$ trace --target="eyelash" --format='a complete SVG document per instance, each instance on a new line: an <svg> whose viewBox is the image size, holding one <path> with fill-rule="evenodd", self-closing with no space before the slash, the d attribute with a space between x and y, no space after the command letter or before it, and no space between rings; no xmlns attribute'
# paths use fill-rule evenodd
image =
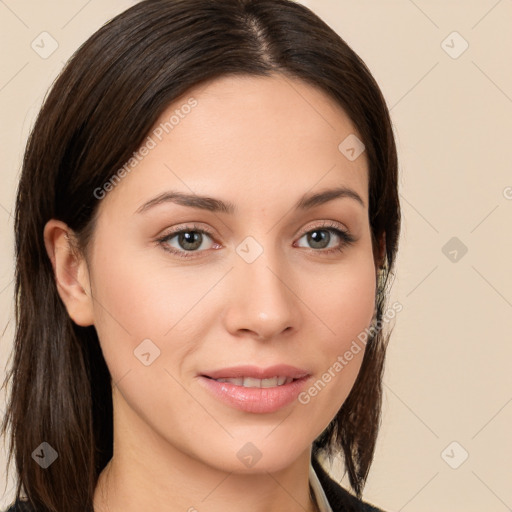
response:
<svg viewBox="0 0 512 512"><path fill-rule="evenodd" d="M310 250L316 253L329 254L342 252L356 241L354 237L347 231L340 229L338 225L328 222L324 223L309 230L301 234L300 238L315 231L326 231L335 233L342 241L340 246L327 249L316 249L310 248ZM198 226L194 225L174 230L167 233L155 241L165 250L181 258L193 258L198 257L197 254L206 251L189 251L177 250L169 247L166 243L171 239L180 234L188 232L195 232L207 235L213 239L213 233L209 230Z"/></svg>

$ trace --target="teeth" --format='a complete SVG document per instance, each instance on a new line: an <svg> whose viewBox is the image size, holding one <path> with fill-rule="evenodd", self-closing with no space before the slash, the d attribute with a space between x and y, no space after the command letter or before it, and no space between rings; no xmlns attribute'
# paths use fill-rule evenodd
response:
<svg viewBox="0 0 512 512"><path fill-rule="evenodd" d="M222 379L215 379L219 382L227 382L231 383L235 385L242 386L243 384L244 378L234 378L230 379L224 378L220 378Z"/></svg>
<svg viewBox="0 0 512 512"><path fill-rule="evenodd" d="M218 382L225 382L233 384L239 386L250 388L269 388L274 387L281 386L285 384L291 383L294 379L290 377L280 376L270 378L260 379L250 377L230 378L226 378L214 379Z"/></svg>
<svg viewBox="0 0 512 512"><path fill-rule="evenodd" d="M269 378L263 379L262 378L260 387L263 388L267 388L274 387L278 386L278 377L272 377L274 378ZM245 381L244 384L245 386Z"/></svg>
<svg viewBox="0 0 512 512"><path fill-rule="evenodd" d="M256 387L258 388L262 387L262 383L263 381L259 379L248 377L244 377L243 380L243 387L252 388ZM270 379L265 379L266 382Z"/></svg>

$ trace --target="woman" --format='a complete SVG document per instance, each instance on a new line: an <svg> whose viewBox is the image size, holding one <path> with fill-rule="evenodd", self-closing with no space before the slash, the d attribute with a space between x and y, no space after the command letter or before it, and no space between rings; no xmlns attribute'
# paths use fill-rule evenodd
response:
<svg viewBox="0 0 512 512"><path fill-rule="evenodd" d="M383 331L388 280L395 260L400 226L396 151L388 112L381 92L364 64L337 34L305 7L287 0L146 0L127 10L96 32L71 59L47 97L28 142L16 204L16 329L11 394L2 431L10 427L11 451L19 478L14 510L55 511L209 510L290 511L378 510L361 499L372 458L380 419L382 371L387 337ZM342 453L353 494L328 477L321 461Z"/></svg>

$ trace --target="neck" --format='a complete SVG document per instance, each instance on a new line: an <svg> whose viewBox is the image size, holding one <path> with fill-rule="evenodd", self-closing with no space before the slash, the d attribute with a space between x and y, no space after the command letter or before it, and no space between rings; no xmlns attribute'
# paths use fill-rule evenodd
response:
<svg viewBox="0 0 512 512"><path fill-rule="evenodd" d="M267 471L244 473L227 472L198 460L172 446L147 426L121 399L114 409L114 449L112 458L99 477L94 497L94 512L139 512L143 510L158 512L232 512L239 511L242 504L245 512L314 512L316 509L310 497L309 480L310 449L306 450L290 465L276 472ZM130 429L122 427L130 424Z"/></svg>

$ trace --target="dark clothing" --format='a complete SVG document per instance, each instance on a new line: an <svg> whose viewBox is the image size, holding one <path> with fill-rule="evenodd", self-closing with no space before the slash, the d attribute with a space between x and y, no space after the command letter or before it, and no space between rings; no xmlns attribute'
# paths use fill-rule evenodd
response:
<svg viewBox="0 0 512 512"><path fill-rule="evenodd" d="M16 503L12 506L5 512L33 512L33 510L26 502L20 501L16 501Z"/></svg>
<svg viewBox="0 0 512 512"><path fill-rule="evenodd" d="M380 509L360 500L343 488L326 473L316 458L312 457L312 464L331 507L334 512L385 512Z"/></svg>

